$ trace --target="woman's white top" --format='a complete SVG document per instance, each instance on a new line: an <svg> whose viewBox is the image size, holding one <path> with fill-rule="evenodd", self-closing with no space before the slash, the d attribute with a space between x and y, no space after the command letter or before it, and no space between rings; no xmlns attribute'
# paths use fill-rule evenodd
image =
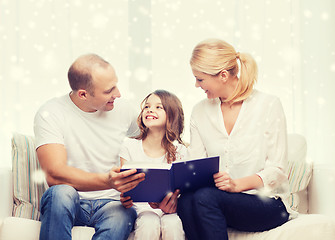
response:
<svg viewBox="0 0 335 240"><path fill-rule="evenodd" d="M191 131L191 138L189 152L191 158L213 156L220 156L220 170L228 172L233 179L240 178L256 174L263 180L264 188L260 190L253 190L246 192L253 194L261 194L270 197L280 197L284 203L288 211L292 213L288 203L289 191L288 176L285 174L288 162L287 155L287 137L286 120L280 100L274 96L253 90L252 94L243 102L238 116L234 126L230 134L227 133L221 109L221 102L219 98L215 99L204 99L195 106L192 112L190 125Z"/></svg>

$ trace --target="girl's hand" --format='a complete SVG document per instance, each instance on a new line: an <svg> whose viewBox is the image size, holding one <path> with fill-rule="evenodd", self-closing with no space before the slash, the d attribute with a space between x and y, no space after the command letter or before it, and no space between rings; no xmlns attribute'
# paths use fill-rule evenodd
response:
<svg viewBox="0 0 335 240"><path fill-rule="evenodd" d="M177 209L177 199L180 191L178 189L173 193L171 192L168 194L166 196L162 201L161 203L149 203L149 205L153 208L160 208L164 213L168 213L168 214L172 213L176 213Z"/></svg>
<svg viewBox="0 0 335 240"><path fill-rule="evenodd" d="M125 198L122 192L120 195L120 200L122 204L125 208L129 208L133 206L133 202L130 196L126 196Z"/></svg>
<svg viewBox="0 0 335 240"><path fill-rule="evenodd" d="M237 187L237 185L236 181L231 178L227 172L225 172L221 171L213 175L215 185L218 189L229 192L240 192Z"/></svg>
<svg viewBox="0 0 335 240"><path fill-rule="evenodd" d="M159 209L159 203L155 202L149 202L148 204L154 209Z"/></svg>

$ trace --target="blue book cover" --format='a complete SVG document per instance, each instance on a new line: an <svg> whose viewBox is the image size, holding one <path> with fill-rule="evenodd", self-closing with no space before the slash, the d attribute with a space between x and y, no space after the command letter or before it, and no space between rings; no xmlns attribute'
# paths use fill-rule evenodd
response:
<svg viewBox="0 0 335 240"><path fill-rule="evenodd" d="M130 196L134 202L161 202L168 192L173 192L177 189L180 189L181 194L187 192L194 191L200 188L207 187L213 187L215 186L213 178L213 174L219 172L219 156L211 157L180 162L175 162L170 165L165 163L143 163L137 162L127 163L122 167L121 171L136 168L138 172L145 172L145 180L141 182L138 186L124 194L124 196Z"/></svg>

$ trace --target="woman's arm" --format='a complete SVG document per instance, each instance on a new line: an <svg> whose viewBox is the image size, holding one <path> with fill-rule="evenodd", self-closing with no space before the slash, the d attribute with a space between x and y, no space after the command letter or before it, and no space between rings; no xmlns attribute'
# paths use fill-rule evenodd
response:
<svg viewBox="0 0 335 240"><path fill-rule="evenodd" d="M188 156L191 158L189 159L196 158L207 157L207 155L206 150L201 138L194 119L191 116L190 125L190 146L187 148L188 152Z"/></svg>
<svg viewBox="0 0 335 240"><path fill-rule="evenodd" d="M256 174L249 176L237 179L232 179L229 175L228 173L221 171L213 175L215 183L215 184L218 189L229 192L240 192L261 188L264 186L262 179Z"/></svg>
<svg viewBox="0 0 335 240"><path fill-rule="evenodd" d="M288 184L288 178L286 174L286 170L288 165L287 153L288 155L287 139L287 135L286 120L282 105L279 99L277 97L271 104L270 109L266 117L267 121L265 136L267 144L266 149L266 157L264 169L256 174L263 180L265 191L272 191L276 189L276 192L278 192L279 188L282 184Z"/></svg>

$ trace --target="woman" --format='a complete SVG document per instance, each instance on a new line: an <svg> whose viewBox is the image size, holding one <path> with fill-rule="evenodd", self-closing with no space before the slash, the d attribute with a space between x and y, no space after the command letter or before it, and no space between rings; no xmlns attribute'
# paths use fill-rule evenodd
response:
<svg viewBox="0 0 335 240"><path fill-rule="evenodd" d="M191 118L191 141L189 150L191 157L213 156L220 155L220 171L213 176L217 188L203 188L194 193L184 194L179 199L177 212L182 220L185 233L188 240L199 239L228 239L227 226L242 231L265 231L276 227L286 222L293 213L287 204L288 190L288 180L285 172L287 165L287 142L286 121L280 100L276 97L254 90L253 86L257 79L257 64L249 54L236 52L232 46L224 41L216 39L209 39L200 43L194 48L190 62L191 67L196 80L195 87L201 87L207 95L207 99L200 102L194 107Z"/></svg>

